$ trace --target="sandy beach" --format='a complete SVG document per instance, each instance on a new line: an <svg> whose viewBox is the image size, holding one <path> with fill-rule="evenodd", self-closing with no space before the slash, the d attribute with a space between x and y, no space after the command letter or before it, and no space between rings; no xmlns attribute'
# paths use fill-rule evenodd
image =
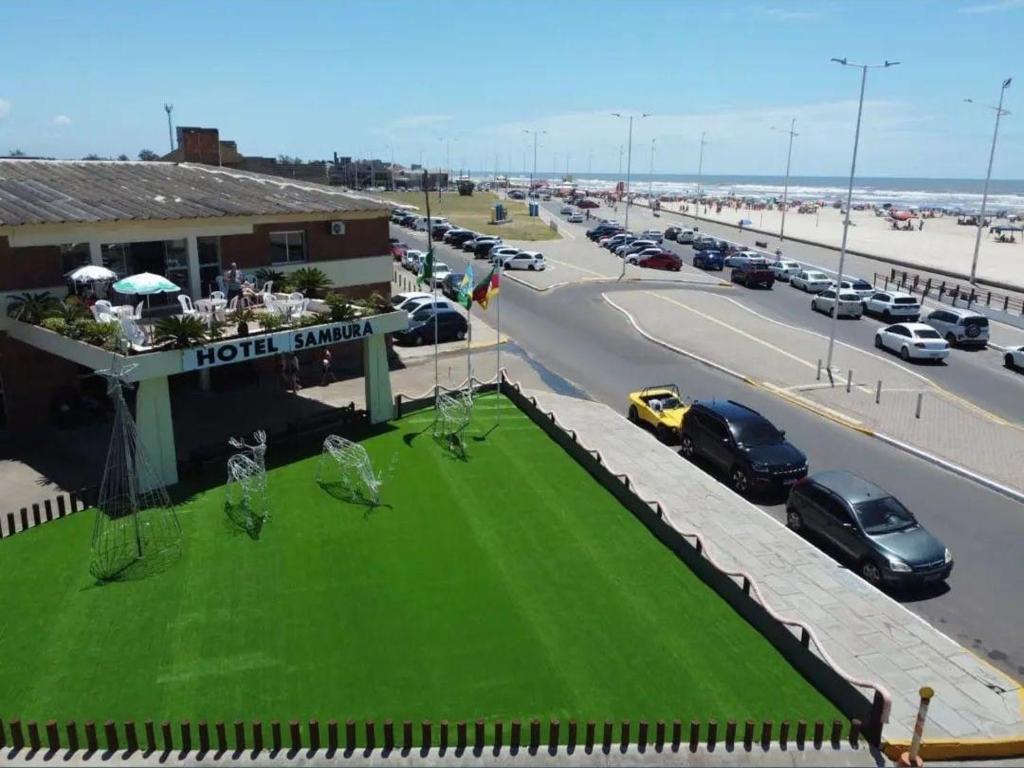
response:
<svg viewBox="0 0 1024 768"><path fill-rule="evenodd" d="M852 251L967 276L970 271L976 233L976 227L958 225L955 217L948 216L925 219L923 230L918 230L916 219L912 231L895 231L887 218L876 216L873 210L853 210L847 247ZM1008 284L1024 290L1024 244L1018 232L1016 243L998 243L986 229L982 236L978 268L979 279ZM815 214L800 214L791 209L786 216L786 236L838 248L842 241L843 217L839 210L828 207ZM748 219L753 223L748 229L769 233L771 249L776 246L782 216L781 212L725 208L718 215L712 206L706 214L702 207L699 216L726 224L737 225L741 219ZM685 203L662 203L663 210L679 210ZM691 203L690 212L695 212Z"/></svg>

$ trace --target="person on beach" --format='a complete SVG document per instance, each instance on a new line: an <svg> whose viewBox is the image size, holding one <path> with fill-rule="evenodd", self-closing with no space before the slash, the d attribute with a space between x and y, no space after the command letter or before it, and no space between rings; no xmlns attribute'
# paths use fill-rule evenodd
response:
<svg viewBox="0 0 1024 768"><path fill-rule="evenodd" d="M924 225L924 220L922 217L919 221L918 230L922 232Z"/></svg>

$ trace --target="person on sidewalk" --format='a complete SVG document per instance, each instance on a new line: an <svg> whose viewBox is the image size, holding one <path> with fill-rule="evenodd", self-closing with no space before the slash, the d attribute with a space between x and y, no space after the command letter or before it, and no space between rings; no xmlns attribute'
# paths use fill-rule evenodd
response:
<svg viewBox="0 0 1024 768"><path fill-rule="evenodd" d="M321 386L325 386L330 383L336 381L336 378L332 369L332 362L333 364L332 353L325 346L321 361L322 376L321 374Z"/></svg>
<svg viewBox="0 0 1024 768"><path fill-rule="evenodd" d="M293 352L288 363L288 375L291 392L296 392L302 388L300 376L301 368L297 354Z"/></svg>

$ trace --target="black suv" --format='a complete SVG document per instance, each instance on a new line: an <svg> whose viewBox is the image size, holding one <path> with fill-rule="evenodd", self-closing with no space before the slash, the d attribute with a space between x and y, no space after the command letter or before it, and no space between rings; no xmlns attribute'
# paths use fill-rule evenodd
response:
<svg viewBox="0 0 1024 768"><path fill-rule="evenodd" d="M591 241L596 241L603 237L615 234L624 231L621 226L609 224L598 224L598 225L586 231L586 235Z"/></svg>
<svg viewBox="0 0 1024 768"><path fill-rule="evenodd" d="M727 473L731 487L742 495L754 490L776 490L791 486L808 474L807 460L804 454L784 439L785 434L757 412L735 401L695 401L684 417L681 432L681 455L691 460L698 456L706 458L718 469Z"/></svg>

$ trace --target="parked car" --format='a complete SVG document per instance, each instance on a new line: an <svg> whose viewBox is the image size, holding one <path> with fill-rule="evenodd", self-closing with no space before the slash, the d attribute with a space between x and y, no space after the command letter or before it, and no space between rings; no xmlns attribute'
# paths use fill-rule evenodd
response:
<svg viewBox="0 0 1024 768"><path fill-rule="evenodd" d="M407 215L407 211L401 209L397 209L392 211L389 217L391 223L399 224L402 218L403 218Z"/></svg>
<svg viewBox="0 0 1024 768"><path fill-rule="evenodd" d="M950 345L933 327L922 323L909 322L894 324L881 329L875 335L875 347L897 352L904 361L914 359L939 360L947 358L950 352Z"/></svg>
<svg viewBox="0 0 1024 768"><path fill-rule="evenodd" d="M734 401L711 400L694 402L682 423L681 438L681 453L686 459L705 458L717 469L727 474L731 487L741 495L756 490L779 489L790 486L807 475L807 457L785 439L785 434L759 413Z"/></svg>
<svg viewBox="0 0 1024 768"><path fill-rule="evenodd" d="M496 265L500 262L519 253L519 249L514 247L501 245L496 245L491 248L488 257L491 263Z"/></svg>
<svg viewBox="0 0 1024 768"><path fill-rule="evenodd" d="M436 260L433 265L431 277L427 281L428 285L433 285L435 283L439 286L443 283L444 279L451 273L451 270L447 264ZM421 264L421 272L422 270L422 262Z"/></svg>
<svg viewBox="0 0 1024 768"><path fill-rule="evenodd" d="M599 207L599 203L597 201L589 199L584 199L577 202L576 204L578 208L587 209L595 209Z"/></svg>
<svg viewBox="0 0 1024 768"><path fill-rule="evenodd" d="M461 248L467 240L470 240L480 236L479 234L471 230L463 229L448 233L446 237L450 236L449 243L456 248Z"/></svg>
<svg viewBox="0 0 1024 768"><path fill-rule="evenodd" d="M891 322L896 319L912 322L916 322L920 319L921 307L917 299L910 294L891 291L878 291L865 300L864 310L866 314L878 316L887 322Z"/></svg>
<svg viewBox="0 0 1024 768"><path fill-rule="evenodd" d="M763 256L755 251L749 250L741 250L736 252L728 254L725 258L725 267L732 267L740 266L750 260L766 261Z"/></svg>
<svg viewBox="0 0 1024 768"><path fill-rule="evenodd" d="M519 200L525 200L525 193L519 190L512 190L507 193L508 199Z"/></svg>
<svg viewBox="0 0 1024 768"><path fill-rule="evenodd" d="M718 241L714 238L704 235L700 235L694 237L691 243L692 248L696 251L707 250L720 250L718 247Z"/></svg>
<svg viewBox="0 0 1024 768"><path fill-rule="evenodd" d="M760 259L748 259L739 265L733 268L730 276L731 282L741 284L748 288L762 286L772 289L775 279L775 275L769 268L766 262Z"/></svg>
<svg viewBox="0 0 1024 768"><path fill-rule="evenodd" d="M504 260L503 264L503 268L507 270L520 269L524 269L532 271L541 271L545 269L545 262L542 254L534 251L522 251Z"/></svg>
<svg viewBox="0 0 1024 768"><path fill-rule="evenodd" d="M695 231L688 229L681 229L675 239L681 244L689 244L693 242L695 235Z"/></svg>
<svg viewBox="0 0 1024 768"><path fill-rule="evenodd" d="M1004 363L1007 368L1011 370L1019 370L1024 371L1024 345L1016 346L1007 347L1004 356Z"/></svg>
<svg viewBox="0 0 1024 768"><path fill-rule="evenodd" d="M634 263L643 268L657 269L671 271L680 271L682 264L682 259L676 254L671 251L660 249L648 249L641 253Z"/></svg>
<svg viewBox="0 0 1024 768"><path fill-rule="evenodd" d="M792 530L823 539L846 561L853 564L864 579L877 586L907 587L940 582L948 578L953 567L953 558L949 549L923 526L901 502L882 488L848 471L833 470L817 473L795 484L786 503L787 524Z"/></svg>
<svg viewBox="0 0 1024 768"><path fill-rule="evenodd" d="M834 286L834 281L828 277L825 273L813 270L801 270L791 276L789 281L791 286L807 292L817 293Z"/></svg>
<svg viewBox="0 0 1024 768"><path fill-rule="evenodd" d="M490 252L493 247L501 245L503 241L499 238L479 238L474 241L472 252L475 258L488 258Z"/></svg>
<svg viewBox="0 0 1024 768"><path fill-rule="evenodd" d="M675 241L679 233L682 229L681 227L672 225L666 228L663 234L663 238L669 240Z"/></svg>
<svg viewBox="0 0 1024 768"><path fill-rule="evenodd" d="M393 242L390 246L390 251L394 261L400 262L407 249L405 244L398 242Z"/></svg>
<svg viewBox="0 0 1024 768"><path fill-rule="evenodd" d="M414 224L419 215L412 213L406 213L398 217L398 224L404 227L411 228Z"/></svg>
<svg viewBox="0 0 1024 768"><path fill-rule="evenodd" d="M414 273L418 272L419 264L424 255L422 251L411 249L407 249L401 260L401 264L403 268Z"/></svg>
<svg viewBox="0 0 1024 768"><path fill-rule="evenodd" d="M989 341L989 322L988 318L972 310L951 307L934 310L927 317L927 323L942 335L951 346L977 347L982 348L986 347Z"/></svg>
<svg viewBox="0 0 1024 768"><path fill-rule="evenodd" d="M577 211L571 214L566 218L569 223L584 223L584 215Z"/></svg>
<svg viewBox="0 0 1024 768"><path fill-rule="evenodd" d="M655 242L638 238L625 244L617 246L614 250L615 254L622 257L628 256L633 253L638 253L643 250L657 245Z"/></svg>
<svg viewBox="0 0 1024 768"><path fill-rule="evenodd" d="M722 271L724 268L724 258L720 252L712 250L695 251L692 261L693 266L701 269Z"/></svg>
<svg viewBox="0 0 1024 768"><path fill-rule="evenodd" d="M663 241L663 233L659 230L648 229L641 233L640 237L654 242L660 246Z"/></svg>
<svg viewBox="0 0 1024 768"><path fill-rule="evenodd" d="M600 246L613 251L618 246L629 243L636 239L636 236L628 232L620 232L598 241Z"/></svg>
<svg viewBox="0 0 1024 768"><path fill-rule="evenodd" d="M432 240L437 241L443 241L446 233L453 228L452 225L445 223L437 223L432 226L431 234L432 232Z"/></svg>
<svg viewBox="0 0 1024 768"><path fill-rule="evenodd" d="M453 227L445 232L443 239L444 242L449 244L453 243L453 239L463 234L463 233L472 234L471 231L463 228Z"/></svg>
<svg viewBox="0 0 1024 768"><path fill-rule="evenodd" d="M652 428L659 439L666 443L678 442L683 420L690 406L683 399L676 384L651 386L629 394L628 419L635 424L644 424Z"/></svg>
<svg viewBox="0 0 1024 768"><path fill-rule="evenodd" d="M453 304L445 298L438 298L435 302L433 294L426 294L425 296L413 298L403 304L402 309L411 315L422 309L435 307L440 308L454 308Z"/></svg>
<svg viewBox="0 0 1024 768"><path fill-rule="evenodd" d="M625 257L627 263L633 264L637 264L641 256L658 254L662 253L662 249L658 246L652 246L633 253Z"/></svg>
<svg viewBox="0 0 1024 768"><path fill-rule="evenodd" d="M428 300L433 298L432 294L420 291L414 291L410 292L404 292L393 295L390 299L393 309L405 309L408 304L416 300Z"/></svg>
<svg viewBox="0 0 1024 768"><path fill-rule="evenodd" d="M855 293L863 301L873 295L876 290L872 284L867 281L860 278L852 277L842 281L839 287L841 291Z"/></svg>
<svg viewBox="0 0 1024 768"><path fill-rule="evenodd" d="M830 316L836 314L840 317L846 316L856 319L861 318L863 311L863 304L859 295L848 291L839 293L837 310L836 289L830 288L815 295L811 303L812 310L826 313Z"/></svg>
<svg viewBox="0 0 1024 768"><path fill-rule="evenodd" d="M465 339L468 329L467 319L453 307L449 305L435 308L427 306L417 310L411 314L409 328L394 332L394 338L397 344L418 346L435 341L435 312L437 331L436 338L438 342Z"/></svg>
<svg viewBox="0 0 1024 768"><path fill-rule="evenodd" d="M788 282L792 276L800 272L803 268L798 262L787 260L779 260L769 263L769 267L775 275L777 281Z"/></svg>
<svg viewBox="0 0 1024 768"><path fill-rule="evenodd" d="M590 240L595 241L604 236L615 234L623 229L619 225L608 223L601 223L586 231L586 235Z"/></svg>
<svg viewBox="0 0 1024 768"><path fill-rule="evenodd" d="M454 272L449 272L440 283L441 290L444 296L454 302L458 301L459 286L464 276L464 273Z"/></svg>
<svg viewBox="0 0 1024 768"><path fill-rule="evenodd" d="M561 215L569 215L574 212L574 208L570 205L563 205L559 211Z"/></svg>

